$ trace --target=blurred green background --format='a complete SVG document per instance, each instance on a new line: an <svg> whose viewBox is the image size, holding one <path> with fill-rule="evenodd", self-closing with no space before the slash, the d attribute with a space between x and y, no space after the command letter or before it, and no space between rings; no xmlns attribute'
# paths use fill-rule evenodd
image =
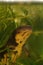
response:
<svg viewBox="0 0 43 65"><path fill-rule="evenodd" d="M31 34L30 39L29 37L25 43L27 44L25 46L28 51L29 55L27 57L24 50L24 47L21 55L19 58L18 58L15 65L43 65L43 3L0 3L0 48L4 46L7 42L9 38L13 31L14 30L18 27L22 25L28 25L32 26L32 36ZM5 50L0 50L0 52L4 51Z"/></svg>

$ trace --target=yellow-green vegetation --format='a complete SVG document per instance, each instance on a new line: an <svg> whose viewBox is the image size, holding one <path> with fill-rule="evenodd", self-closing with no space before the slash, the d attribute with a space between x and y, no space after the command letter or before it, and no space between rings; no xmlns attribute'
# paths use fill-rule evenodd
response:
<svg viewBox="0 0 43 65"><path fill-rule="evenodd" d="M8 3L0 3L0 48L4 46L7 42L9 38L13 31L14 30L19 26L26 25L30 25L32 27L32 31L33 31L31 36L30 37L26 42L26 45L25 46L28 51L29 55L27 57L24 50L24 49L23 47L23 51L21 55L17 60L15 65L43 65L43 2L42 4L40 3L12 3L14 4ZM4 51L6 48L1 50L0 49L0 53ZM9 65L12 65L9 59L10 64L9 62ZM9 51L8 48L7 50Z"/></svg>

